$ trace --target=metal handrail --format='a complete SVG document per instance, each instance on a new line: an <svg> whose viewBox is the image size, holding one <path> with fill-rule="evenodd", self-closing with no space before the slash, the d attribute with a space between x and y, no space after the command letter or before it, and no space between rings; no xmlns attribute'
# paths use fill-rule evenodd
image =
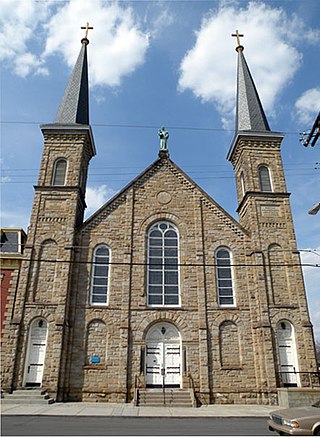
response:
<svg viewBox="0 0 320 437"><path fill-rule="evenodd" d="M188 374L189 384L189 388L192 389L192 396L193 404L195 407L197 403L195 395L195 386L193 378L191 374L191 373Z"/></svg>
<svg viewBox="0 0 320 437"><path fill-rule="evenodd" d="M317 387L319 386L320 388L320 371L308 372L301 372L295 370L295 369L292 371L282 371L276 372L280 375L281 381L279 382L283 385L286 384L282 377L283 374L287 374L304 375L308 375L309 377L309 383L312 389L315 385ZM317 384L313 382L311 375L316 375L318 380Z"/></svg>
<svg viewBox="0 0 320 437"><path fill-rule="evenodd" d="M138 400L138 394L139 388L143 387L142 386L142 383L139 375L137 374L135 374L134 383L134 405L137 406Z"/></svg>

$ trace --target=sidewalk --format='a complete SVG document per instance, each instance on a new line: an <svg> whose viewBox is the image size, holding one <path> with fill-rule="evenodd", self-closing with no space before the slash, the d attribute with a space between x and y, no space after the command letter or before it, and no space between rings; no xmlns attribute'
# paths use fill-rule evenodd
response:
<svg viewBox="0 0 320 437"><path fill-rule="evenodd" d="M1 415L36 415L65 416L111 416L152 417L267 417L271 411L278 409L278 406L250 405L214 405L202 406L198 408L182 408L160 407L136 407L131 404L98 403L86 402L70 403L57 403L49 405L21 404L5 404L1 405Z"/></svg>

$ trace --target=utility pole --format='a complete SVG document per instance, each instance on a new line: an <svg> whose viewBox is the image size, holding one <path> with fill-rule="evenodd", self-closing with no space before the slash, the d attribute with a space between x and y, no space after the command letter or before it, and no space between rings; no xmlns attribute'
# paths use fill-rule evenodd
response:
<svg viewBox="0 0 320 437"><path fill-rule="evenodd" d="M320 111L317 116L310 132L302 132L301 135L300 140L305 147L311 145L311 148L315 146L319 138L320 134ZM315 215L319 212L320 208L320 202L317 202L307 213L311 215Z"/></svg>
<svg viewBox="0 0 320 437"><path fill-rule="evenodd" d="M305 147L309 146L310 144L313 148L314 147L320 135L320 112L319 112L314 123L310 132L302 132L301 135L300 140Z"/></svg>

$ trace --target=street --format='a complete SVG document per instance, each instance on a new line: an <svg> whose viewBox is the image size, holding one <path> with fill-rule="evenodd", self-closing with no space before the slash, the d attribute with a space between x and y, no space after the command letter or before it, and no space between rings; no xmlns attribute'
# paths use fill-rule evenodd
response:
<svg viewBox="0 0 320 437"><path fill-rule="evenodd" d="M272 435L276 436L276 434L269 431L266 422L267 418L261 417L233 417L229 418L213 417L177 417L173 418L167 417L108 417L90 416L86 417L48 416L23 416L2 416L1 435L6 436L38 436L69 435L80 436L88 435L105 436L131 436L184 435L204 436L215 435L223 436L232 435Z"/></svg>

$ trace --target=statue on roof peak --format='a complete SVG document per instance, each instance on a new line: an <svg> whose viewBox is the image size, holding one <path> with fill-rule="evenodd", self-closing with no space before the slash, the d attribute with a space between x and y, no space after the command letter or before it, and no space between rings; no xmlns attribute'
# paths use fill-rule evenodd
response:
<svg viewBox="0 0 320 437"><path fill-rule="evenodd" d="M169 133L168 132L165 128L166 127L162 127L158 132L158 135L160 139L160 150L163 150L167 151L168 149L167 142L169 137Z"/></svg>

